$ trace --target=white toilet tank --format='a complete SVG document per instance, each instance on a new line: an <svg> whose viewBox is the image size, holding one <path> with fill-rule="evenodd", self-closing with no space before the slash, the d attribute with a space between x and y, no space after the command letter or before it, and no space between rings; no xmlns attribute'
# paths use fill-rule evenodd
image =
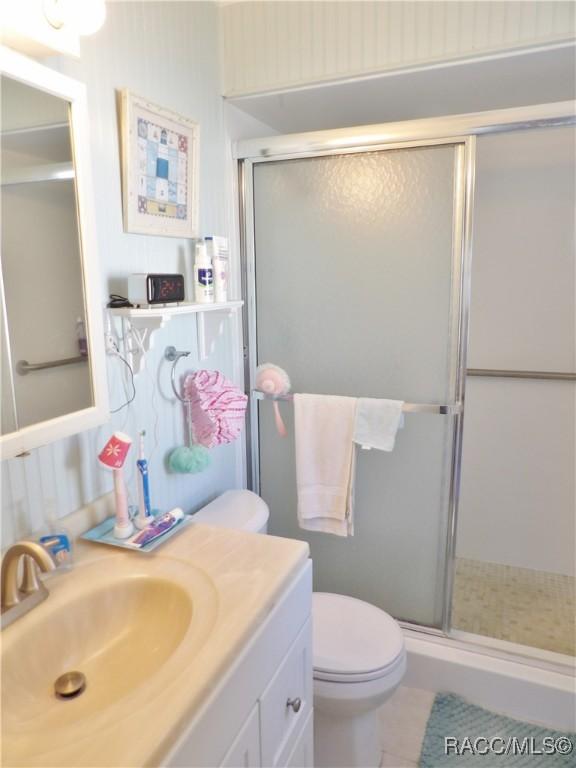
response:
<svg viewBox="0 0 576 768"><path fill-rule="evenodd" d="M269 507L258 495L248 490L231 490L225 492L193 515L193 521L215 526L266 534L269 515Z"/></svg>

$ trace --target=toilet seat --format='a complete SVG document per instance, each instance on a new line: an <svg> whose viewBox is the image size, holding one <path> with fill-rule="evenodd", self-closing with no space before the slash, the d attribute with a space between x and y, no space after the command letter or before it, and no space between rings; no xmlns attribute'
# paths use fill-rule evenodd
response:
<svg viewBox="0 0 576 768"><path fill-rule="evenodd" d="M338 683L348 683L346 684L368 682L384 678L395 673L399 669L404 668L405 664L405 654L403 651L394 661L386 667L377 669L366 673L337 673L314 668L313 675L314 680Z"/></svg>
<svg viewBox="0 0 576 768"><path fill-rule="evenodd" d="M350 683L367 682L393 674L405 664L405 650L403 634L398 624L393 618L377 607L352 597L327 593L314 593L312 610L314 631L313 646L314 679L338 683Z"/></svg>

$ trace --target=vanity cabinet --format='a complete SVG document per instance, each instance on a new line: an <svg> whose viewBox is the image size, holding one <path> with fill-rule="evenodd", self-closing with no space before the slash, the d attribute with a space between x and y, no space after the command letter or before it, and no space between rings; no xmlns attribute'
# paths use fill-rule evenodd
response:
<svg viewBox="0 0 576 768"><path fill-rule="evenodd" d="M259 706L257 703L253 708L251 713L230 748L221 764L222 768L258 768L261 766L260 751L260 733Z"/></svg>
<svg viewBox="0 0 576 768"><path fill-rule="evenodd" d="M263 766L281 766L285 765L305 721L312 708L312 667L311 654L312 632L311 619L309 618L295 640L286 657L260 699L261 749Z"/></svg>
<svg viewBox="0 0 576 768"><path fill-rule="evenodd" d="M314 763L313 719L313 712L310 711L299 738L293 746L291 751L283 764L288 768L311 768Z"/></svg>
<svg viewBox="0 0 576 768"><path fill-rule="evenodd" d="M311 768L313 764L313 707L312 626L311 618L312 568L309 560L291 582L253 636L249 639L232 666L219 682L211 695L162 764L168 768L195 768L213 766L228 768Z"/></svg>

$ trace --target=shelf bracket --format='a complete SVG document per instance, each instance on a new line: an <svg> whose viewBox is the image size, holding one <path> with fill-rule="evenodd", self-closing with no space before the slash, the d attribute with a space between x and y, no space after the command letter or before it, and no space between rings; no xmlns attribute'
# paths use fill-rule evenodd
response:
<svg viewBox="0 0 576 768"><path fill-rule="evenodd" d="M226 319L230 316L231 312L220 312L216 313L198 313L197 318L197 335L198 355L200 360L204 360L213 353L215 348L217 339L222 335Z"/></svg>
<svg viewBox="0 0 576 768"><path fill-rule="evenodd" d="M199 360L204 360L214 351L217 339L222 335L226 319L241 309L243 301L237 300L224 303L203 305L190 303L173 306L145 308L114 308L110 310L112 317L120 317L122 322L122 337L125 356L135 375L144 369L146 355L153 346L153 336L156 331L164 327L172 317L196 314L197 344Z"/></svg>
<svg viewBox="0 0 576 768"><path fill-rule="evenodd" d="M170 316L159 315L154 316L140 317L122 318L124 348L128 362L132 368L134 375L141 373L145 366L146 355L153 348L153 336L156 331L164 327L170 319Z"/></svg>

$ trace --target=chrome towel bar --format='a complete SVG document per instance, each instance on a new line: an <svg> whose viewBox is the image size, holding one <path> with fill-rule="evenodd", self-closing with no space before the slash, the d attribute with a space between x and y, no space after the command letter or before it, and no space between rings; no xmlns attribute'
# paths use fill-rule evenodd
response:
<svg viewBox="0 0 576 768"><path fill-rule="evenodd" d="M507 378L522 379L548 380L569 381L576 381L576 373L566 372L523 371L521 370L509 370L474 368L467 368L467 376L482 377Z"/></svg>
<svg viewBox="0 0 576 768"><path fill-rule="evenodd" d="M456 415L462 412L462 407L460 403L450 404L404 403L403 408L403 413L422 413L446 415ZM253 389L252 394L256 399L265 400L292 401L294 396L291 394L277 396L273 395L269 395L259 390Z"/></svg>
<svg viewBox="0 0 576 768"><path fill-rule="evenodd" d="M20 375L26 375L31 372L47 369L70 365L80 363L84 363L88 361L88 356L83 355L73 357L59 360L42 362L43 363L30 363L26 360L17 361L16 369Z"/></svg>

